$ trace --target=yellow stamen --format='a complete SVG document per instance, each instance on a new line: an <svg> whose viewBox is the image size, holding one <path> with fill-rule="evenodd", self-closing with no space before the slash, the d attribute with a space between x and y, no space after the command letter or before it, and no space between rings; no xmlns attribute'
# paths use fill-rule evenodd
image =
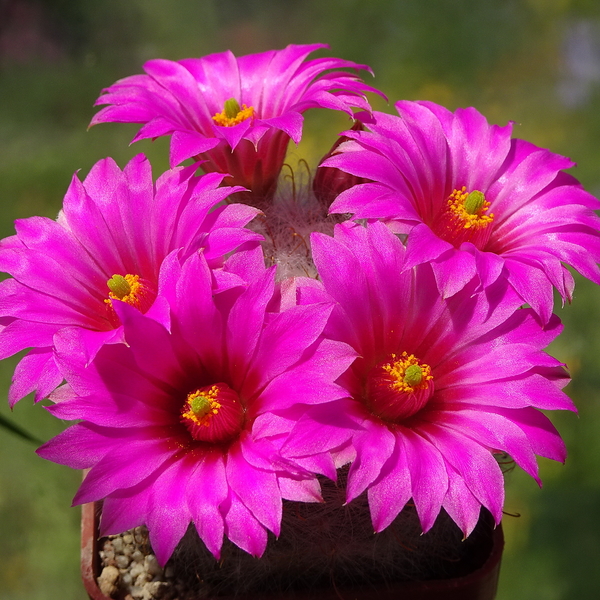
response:
<svg viewBox="0 0 600 600"><path fill-rule="evenodd" d="M462 223L462 227L466 229L479 229L484 228L493 221L494 214L488 215L484 214L490 206L489 202L485 200L485 195L477 189L467 194L465 185L459 190L454 190L447 201L450 212Z"/></svg>
<svg viewBox="0 0 600 600"><path fill-rule="evenodd" d="M421 363L414 355L403 352L399 359L395 354L391 354L390 361L380 367L390 376L390 384L392 388L400 392L410 393L420 389L424 389L428 387L428 383L432 378L430 365Z"/></svg>
<svg viewBox="0 0 600 600"><path fill-rule="evenodd" d="M248 107L243 103L241 109L239 104L235 98L230 98L224 102L224 110L221 112L216 114L212 117L216 124L222 126L231 127L237 125L245 120L254 116L254 109L252 106Z"/></svg>
<svg viewBox="0 0 600 600"><path fill-rule="evenodd" d="M217 400L219 390L217 386L213 386L207 391L200 392L200 389L188 394L186 402L190 410L182 413L182 417L190 420L200 426L209 427L211 419L220 412L221 405Z"/></svg>
<svg viewBox="0 0 600 600"><path fill-rule="evenodd" d="M125 276L115 274L107 281L107 285L110 291L104 302L110 305L113 299L121 300L141 310L148 294L148 291L141 281L139 275L126 274Z"/></svg>

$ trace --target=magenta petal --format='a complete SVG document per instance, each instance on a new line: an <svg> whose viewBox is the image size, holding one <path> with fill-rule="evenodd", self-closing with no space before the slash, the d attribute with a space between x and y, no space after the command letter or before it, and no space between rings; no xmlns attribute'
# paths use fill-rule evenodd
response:
<svg viewBox="0 0 600 600"><path fill-rule="evenodd" d="M195 470L190 473L187 482L187 488L188 506L198 534L212 554L218 559L220 555L225 527L221 506L226 500L228 493L228 489L223 458L217 453L209 453L202 457Z"/></svg>
<svg viewBox="0 0 600 600"><path fill-rule="evenodd" d="M253 385L260 388L298 362L306 350L322 333L332 309L333 305L307 305L293 307L273 317L262 332L261 341L257 349L255 360L260 367L260 378L250 377L254 380Z"/></svg>
<svg viewBox="0 0 600 600"><path fill-rule="evenodd" d="M495 411L509 419L524 431L534 452L541 456L564 463L566 456L566 448L564 443L556 429L545 415L531 407L515 410L499 408Z"/></svg>
<svg viewBox="0 0 600 600"><path fill-rule="evenodd" d="M110 453L105 456L93 466L73 500L74 505L98 500L118 489L132 487L153 473L179 450L169 443L169 436L167 431L163 432L163 437L152 439L150 432L141 431L134 438L132 434L126 444L117 448L113 447Z"/></svg>
<svg viewBox="0 0 600 600"><path fill-rule="evenodd" d="M344 191L336 197L330 208L330 213L353 213L355 219L362 219L366 213L371 218L377 218L385 220L393 218L399 221L409 223L408 230L418 222L419 218L417 213L412 205L407 203L399 208L397 200L387 187L372 183L366 183L354 186Z"/></svg>
<svg viewBox="0 0 600 600"><path fill-rule="evenodd" d="M240 500L231 490L228 500L229 506L225 519L225 532L228 538L236 545L255 557L260 557L264 553L267 542L267 533L265 529Z"/></svg>
<svg viewBox="0 0 600 600"><path fill-rule="evenodd" d="M203 256L199 254L191 257L184 265L179 279L176 285L176 302L178 307L176 320L181 329L181 334L188 343L194 347L203 359L203 363L207 369L216 369L219 362L220 347L224 337L223 319L219 314L214 302L211 272ZM189 293L192 288L194 293Z"/></svg>
<svg viewBox="0 0 600 600"><path fill-rule="evenodd" d="M411 472L408 466L407 457L402 443L396 443L393 452L382 468L379 477L368 489L368 499L374 530L379 532L386 528L396 517L404 507L412 495L411 480Z"/></svg>
<svg viewBox="0 0 600 600"><path fill-rule="evenodd" d="M553 298L552 290L548 283L548 278L542 270L530 267L517 260L506 260L505 265L507 273L507 277L510 283L523 299L523 301L529 303L535 312L540 315L543 321L547 322L552 314Z"/></svg>
<svg viewBox="0 0 600 600"><path fill-rule="evenodd" d="M52 346L52 337L59 327L50 323L38 323L26 321L18 319L11 322L3 327L0 323L0 358L3 359L29 347L39 347L44 348Z"/></svg>
<svg viewBox="0 0 600 600"><path fill-rule="evenodd" d="M447 298L452 296L462 289L470 281L474 278L477 273L476 262L475 258L466 252L451 250L447 255L443 256L439 262L434 260L431 264L435 274L437 284L443 298Z"/></svg>
<svg viewBox="0 0 600 600"><path fill-rule="evenodd" d="M112 535L118 535L126 531L145 524L147 519L149 498L142 486L136 486L133 489L122 491L105 499L102 506L102 511L99 532L101 536Z"/></svg>
<svg viewBox="0 0 600 600"><path fill-rule="evenodd" d="M303 119L302 115L294 111L289 111L288 113L279 117L273 117L268 119L267 123L272 127L279 129L287 134L297 145L301 142Z"/></svg>
<svg viewBox="0 0 600 600"><path fill-rule="evenodd" d="M81 396L60 402L47 408L49 412L59 419L73 420L85 418L88 423L101 426L126 427L133 425L143 427L153 426L157 422L162 422L177 426L179 419L164 407L157 403L133 402L131 396L113 393L101 403L98 403L97 395Z"/></svg>
<svg viewBox="0 0 600 600"><path fill-rule="evenodd" d="M304 415L299 419L282 449L283 456L300 457L315 455L332 450L341 446L348 442L356 431L363 431L362 425L365 416L356 403L349 400L339 400L334 402L313 406L306 410ZM315 436L314 431L319 431L319 435Z"/></svg>
<svg viewBox="0 0 600 600"><path fill-rule="evenodd" d="M234 385L241 387L243 381L255 352L263 326L265 309L274 292L274 270L269 270L263 274L261 278L251 282L247 288L234 304L229 314L226 337L230 353L230 364L236 366L230 370L234 375Z"/></svg>
<svg viewBox="0 0 600 600"><path fill-rule="evenodd" d="M151 485L148 503L148 516L146 522L149 531L151 544L159 563L164 566L185 533L191 520L191 512L188 506L186 494L187 478L196 465L188 457L187 460L176 460L165 468Z"/></svg>
<svg viewBox="0 0 600 600"><path fill-rule="evenodd" d="M349 502L358 496L374 481L380 476L383 466L395 450L396 442L396 437L386 426L375 421L364 421L365 432L357 432L352 441L357 453L356 459L352 464L348 475L347 500Z"/></svg>
<svg viewBox="0 0 600 600"><path fill-rule="evenodd" d="M461 475L451 466L447 464L448 484L448 491L443 503L443 507L455 523L459 526L465 537L470 535L479 521L481 510L481 504L469 489Z"/></svg>
<svg viewBox="0 0 600 600"><path fill-rule="evenodd" d="M412 495L421 524L423 532L427 532L434 524L448 489L448 477L444 459L438 450L422 436L402 427L401 433L397 437L398 443L401 438L406 453L408 466L411 476Z"/></svg>
<svg viewBox="0 0 600 600"><path fill-rule="evenodd" d="M452 245L445 241L438 238L426 224L419 224L411 229L407 243L407 247L405 269L440 258L445 253L453 250Z"/></svg>
<svg viewBox="0 0 600 600"><path fill-rule="evenodd" d="M312 357L302 362L299 367L290 370L274 378L262 392L259 411L282 409L294 404L320 404L341 398L346 395L344 388L334 382L350 365L357 358L355 353L348 345L330 340L323 340L315 351Z"/></svg>
<svg viewBox="0 0 600 600"><path fill-rule="evenodd" d="M104 436L101 429L84 423L78 423L70 427L37 449L37 454L45 459L77 469L86 469L99 461L111 451L112 445L111 439Z"/></svg>
<svg viewBox="0 0 600 600"><path fill-rule="evenodd" d="M421 429L444 456L444 460L457 471L472 494L484 506L489 510L497 523L501 522L504 497L504 484L501 469L489 449L473 441L469 438L438 425L429 424L421 426Z"/></svg>
<svg viewBox="0 0 600 600"><path fill-rule="evenodd" d="M241 452L241 448L237 447L230 449L226 466L227 481L230 487L258 521L278 536L280 531L282 510L281 497L275 474L257 469L248 465ZM250 441L241 440L242 445Z"/></svg>
<svg viewBox="0 0 600 600"><path fill-rule="evenodd" d="M323 502L320 489L320 485L317 479L313 477L304 479L296 479L289 477L278 477L278 483L281 493L282 498L293 501L300 502Z"/></svg>
<svg viewBox="0 0 600 600"><path fill-rule="evenodd" d="M444 403L458 402L468 404L509 408L523 408L530 406L547 410L569 410L576 411L574 404L565 393L560 390L556 385L541 374L534 373L517 379L513 379L485 384L468 386L457 388L448 388L439 393L439 397Z"/></svg>
<svg viewBox="0 0 600 600"><path fill-rule="evenodd" d="M36 390L34 401L38 402L47 397L64 379L57 366L51 348L36 348L28 353L18 364L15 370L11 386L8 393L8 401L11 408L21 399L31 392Z"/></svg>
<svg viewBox="0 0 600 600"><path fill-rule="evenodd" d="M495 413L485 411L465 410L459 410L449 413L428 415L427 418L432 422L444 422L445 426L454 429L464 435L471 438L485 447L509 453L519 465L540 484L538 473L538 467L531 443L524 431L511 419L503 417Z"/></svg>

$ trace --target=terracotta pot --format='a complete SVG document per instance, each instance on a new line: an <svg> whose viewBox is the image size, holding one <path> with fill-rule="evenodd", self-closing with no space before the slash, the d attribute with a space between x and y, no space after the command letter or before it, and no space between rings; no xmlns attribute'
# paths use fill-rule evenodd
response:
<svg viewBox="0 0 600 600"><path fill-rule="evenodd" d="M307 593L294 593L290 598L294 600L468 600L493 600L496 595L504 540L502 526L493 529L491 546L484 550L489 553L482 566L465 576L449 579L426 581L399 582L389 585L383 585L379 588L333 589ZM96 583L100 570L98 525L101 506L93 503L82 506L82 516L81 569L84 586L91 600L113 600L103 594ZM234 600L276 600L280 596L239 596ZM489 522L489 527L493 528L493 523ZM218 600L227 600L224 596Z"/></svg>

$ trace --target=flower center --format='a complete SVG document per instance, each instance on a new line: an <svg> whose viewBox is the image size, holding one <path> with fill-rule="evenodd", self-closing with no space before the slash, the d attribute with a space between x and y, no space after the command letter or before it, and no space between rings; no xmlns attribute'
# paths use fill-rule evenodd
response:
<svg viewBox="0 0 600 600"><path fill-rule="evenodd" d="M133 306L144 313L149 309L153 302L155 294L152 291L149 283L141 279L139 275L126 274L125 276L115 274L106 282L109 289L108 297L103 301L112 307L112 300L117 299Z"/></svg>
<svg viewBox="0 0 600 600"><path fill-rule="evenodd" d="M433 379L430 366L420 361L413 355L403 351L400 356L393 354L373 368L367 377L366 390L366 402L373 413L386 420L396 421L410 417L422 408L433 394Z"/></svg>
<svg viewBox="0 0 600 600"><path fill-rule="evenodd" d="M252 106L248 107L244 103L241 107L235 98L230 98L224 102L224 110L221 112L216 114L212 117L216 124L222 126L231 127L237 125L245 120L254 116L254 109Z"/></svg>
<svg viewBox="0 0 600 600"><path fill-rule="evenodd" d="M212 443L219 443L228 441L235 437L241 430L244 414L244 410L237 393L224 382L199 388L189 393L181 410L181 421L195 440Z"/></svg>
<svg viewBox="0 0 600 600"><path fill-rule="evenodd" d="M483 193L477 189L467 193L464 185L460 190L456 189L451 193L447 200L444 208L431 227L438 236L458 247L464 242L470 242L482 249L489 238L491 230L488 226L493 222L494 214L486 214L490 206Z"/></svg>

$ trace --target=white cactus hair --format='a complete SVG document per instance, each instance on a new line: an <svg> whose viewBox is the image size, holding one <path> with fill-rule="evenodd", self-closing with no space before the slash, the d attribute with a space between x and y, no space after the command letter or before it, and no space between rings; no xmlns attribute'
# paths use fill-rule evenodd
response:
<svg viewBox="0 0 600 600"><path fill-rule="evenodd" d="M317 274L312 258L310 246L310 234L314 231L333 235L333 226L342 220L339 215L327 215L327 209L317 199L312 191L310 168L301 160L296 170L286 163L279 182L277 193L272 202L262 208L264 214L258 217L252 222L251 227L264 236L263 248L267 265L277 265L277 279L281 281L290 277L300 276L316 278Z"/></svg>

